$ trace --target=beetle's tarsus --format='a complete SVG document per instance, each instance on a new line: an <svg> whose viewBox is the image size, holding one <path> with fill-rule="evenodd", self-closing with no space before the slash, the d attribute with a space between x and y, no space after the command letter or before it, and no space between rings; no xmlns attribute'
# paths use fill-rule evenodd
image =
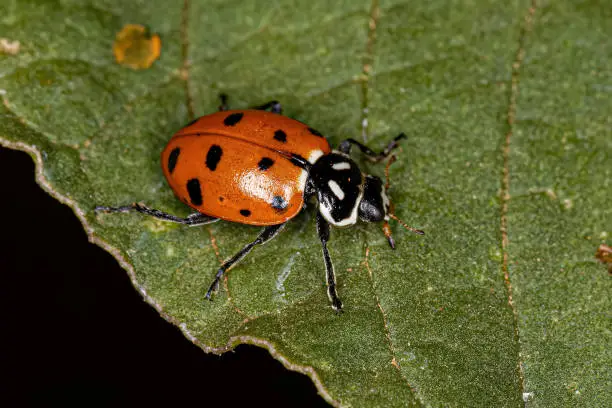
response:
<svg viewBox="0 0 612 408"><path fill-rule="evenodd" d="M220 101L220 105L218 106L218 110L221 111L225 111L229 109L227 101L228 101L228 95L224 93L220 93L219 96Z"/></svg>
<svg viewBox="0 0 612 408"><path fill-rule="evenodd" d="M332 302L332 308L333 308L337 315L341 315L343 312L344 314L343 305L339 298L336 297Z"/></svg>
<svg viewBox="0 0 612 408"><path fill-rule="evenodd" d="M213 292L216 292L217 288L214 286L216 286L216 282L209 287L209 288L206 294L205 293L205 298L211 301L213 300L212 297Z"/></svg>

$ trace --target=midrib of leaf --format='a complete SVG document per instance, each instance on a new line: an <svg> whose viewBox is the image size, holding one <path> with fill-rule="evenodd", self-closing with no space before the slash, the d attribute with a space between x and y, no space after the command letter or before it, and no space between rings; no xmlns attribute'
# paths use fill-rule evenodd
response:
<svg viewBox="0 0 612 408"><path fill-rule="evenodd" d="M523 363L521 359L520 342L520 335L518 325L518 311L513 300L513 290L508 267L509 261L508 244L509 246L508 229L508 216L510 196L510 166L509 161L511 144L511 139L514 129L514 125L516 113L516 107L519 90L519 77L520 71L525 54L525 47L526 39L532 30L533 20L537 5L536 0L532 0L529 8L525 16L519 35L519 41L512 67L508 109L506 119L507 127L502 150L503 164L501 186L501 212L500 223L502 255L502 270L510 308L512 309L513 319L514 339L517 346L518 353L517 358L517 371L519 378L519 392L523 396L525 386L524 379Z"/></svg>
<svg viewBox="0 0 612 408"><path fill-rule="evenodd" d="M186 100L186 104L189 121L193 120L195 115L194 112L194 107L192 94L189 79L189 41L188 34L189 14L190 4L189 0L184 0L181 15L181 54L182 60L180 77L184 81Z"/></svg>

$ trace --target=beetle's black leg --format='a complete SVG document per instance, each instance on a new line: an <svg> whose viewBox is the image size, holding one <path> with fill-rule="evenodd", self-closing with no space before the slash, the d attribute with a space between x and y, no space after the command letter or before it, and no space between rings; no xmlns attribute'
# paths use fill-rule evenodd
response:
<svg viewBox="0 0 612 408"><path fill-rule="evenodd" d="M219 111L225 111L229 109L228 104L227 105L228 98L227 94L221 93L220 95L219 93L220 104L218 108Z"/></svg>
<svg viewBox="0 0 612 408"><path fill-rule="evenodd" d="M263 245L275 237L286 224L286 223L265 227L263 230L255 240L245 246L229 260L223 263L217 272L214 280L207 292L205 297L211 300L212 292L216 291L220 280L224 273L250 253L253 248L257 245Z"/></svg>
<svg viewBox="0 0 612 408"><path fill-rule="evenodd" d="M261 105L250 108L250 109L261 110L269 110L273 113L282 114L282 107L279 101L273 100Z"/></svg>
<svg viewBox="0 0 612 408"><path fill-rule="evenodd" d="M321 243L326 271L327 287L327 292L333 309L338 312L342 312L342 303L337 295L336 284L336 278L332 261L328 251L327 245L330 235L330 228L329 224L320 213L317 213L317 230Z"/></svg>
<svg viewBox="0 0 612 408"><path fill-rule="evenodd" d="M375 162L379 162L383 160L388 157L392 150L398 146L398 141L407 137L405 134L401 133L391 141L390 141L385 149L381 152L377 153L361 143L351 138L347 139L340 143L338 150L346 154L350 154L350 152L352 145L357 146L366 157L371 161Z"/></svg>
<svg viewBox="0 0 612 408"><path fill-rule="evenodd" d="M273 113L282 114L282 107L280 103L276 100L272 100L264 104L252 107L248 109L261 110L268 110ZM221 103L217 110L224 111L229 110L228 102L228 96L222 92L219 96Z"/></svg>
<svg viewBox="0 0 612 408"><path fill-rule="evenodd" d="M110 213L135 211L163 220L191 226L196 226L208 224L218 221L219 218L212 217L198 212L191 214L184 218L178 217L174 215L168 214L158 210L149 208L139 203L135 203L125 206L115 207L99 206L95 208L95 212L101 212Z"/></svg>

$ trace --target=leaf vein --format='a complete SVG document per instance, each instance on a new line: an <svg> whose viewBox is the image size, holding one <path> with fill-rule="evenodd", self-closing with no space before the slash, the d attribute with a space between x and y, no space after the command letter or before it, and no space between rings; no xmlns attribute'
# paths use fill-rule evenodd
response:
<svg viewBox="0 0 612 408"><path fill-rule="evenodd" d="M522 396L525 389L525 381L520 349L520 338L518 324L518 313L513 298L513 289L509 271L509 257L508 248L509 244L508 231L508 216L510 196L510 145L515 123L517 99L519 92L519 74L525 54L525 45L528 34L532 31L533 19L536 8L536 0L531 0L531 4L524 18L523 24L520 30L517 50L511 68L511 84L509 92L509 101L506 119L506 129L502 150L502 159L503 165L501 185L501 210L500 223L502 258L502 269L509 305L513 314L514 337L515 343L518 347L517 368L519 379L519 391Z"/></svg>
<svg viewBox="0 0 612 408"><path fill-rule="evenodd" d="M396 351L391 337L387 315L380 302L379 296L377 294L373 277L372 270L369 264L369 258L370 250L369 246L366 246L365 257L363 263L368 273L369 280L374 294L378 309L380 311L383 323L385 335L391 358L390 364L396 369L400 376L405 382L417 400L420 401L413 386L410 383L407 378L403 373L399 364L396 358Z"/></svg>
<svg viewBox="0 0 612 408"><path fill-rule="evenodd" d="M190 121L194 119L194 111L193 98L191 93L191 89L189 85L189 70L190 66L189 61L189 44L188 33L189 13L190 5L189 0L184 0L181 19L181 56L182 60L180 77L184 82L186 98L186 103L188 115Z"/></svg>

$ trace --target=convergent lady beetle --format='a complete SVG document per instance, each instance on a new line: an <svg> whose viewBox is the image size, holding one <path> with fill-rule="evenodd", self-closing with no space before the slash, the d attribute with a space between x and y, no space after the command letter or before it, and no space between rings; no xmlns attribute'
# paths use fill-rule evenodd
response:
<svg viewBox="0 0 612 408"><path fill-rule="evenodd" d="M242 249L219 268L206 296L210 300L224 273L241 260L257 245L265 244L277 235L289 220L296 216L314 196L318 200L317 229L322 246L327 282L327 291L333 309L341 312L342 304L337 294L334 269L327 247L331 226L342 227L353 225L360 219L365 222L384 222L383 231L393 249L395 245L388 222L391 217L408 229L419 234L424 232L407 226L392 213L391 204L386 194L387 187L379 177L362 173L357 165L349 156L352 145L356 146L370 161L378 162L386 158L405 135L401 134L392 140L382 152L376 153L356 140L350 138L340 143L338 150L332 150L326 138L316 130L300 122L281 115L281 106L276 100L248 110L227 110L226 95L221 95L221 105L218 112L196 119L178 131L171 139L161 154L162 170L170 186L179 199L197 211L184 219L137 203L118 207L98 206L95 211L110 212L136 211L161 219L191 226L209 224L220 219L243 224L265 226L257 238Z"/></svg>

